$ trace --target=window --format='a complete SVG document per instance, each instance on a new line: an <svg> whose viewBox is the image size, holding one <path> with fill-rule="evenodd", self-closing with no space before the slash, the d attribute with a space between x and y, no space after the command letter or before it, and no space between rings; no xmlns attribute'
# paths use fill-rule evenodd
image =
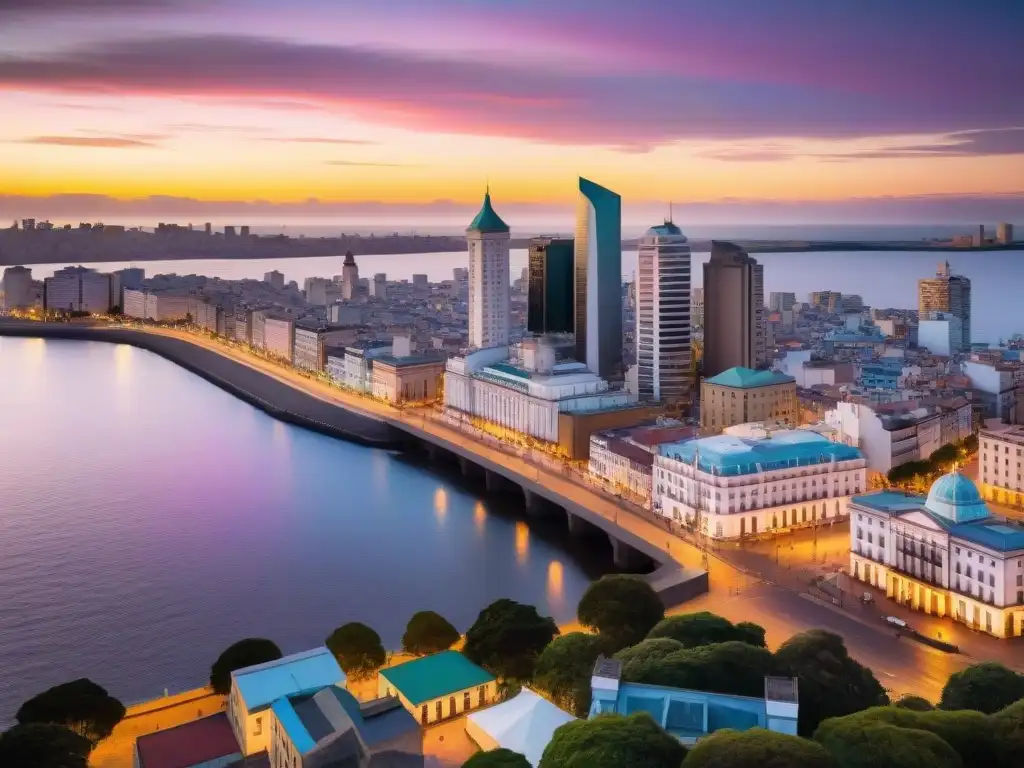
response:
<svg viewBox="0 0 1024 768"><path fill-rule="evenodd" d="M443 704L442 700L437 700L435 705L436 715L437 720L443 719Z"/></svg>
<svg viewBox="0 0 1024 768"><path fill-rule="evenodd" d="M463 697L463 710L466 711L471 708L471 700L470 691L465 691Z"/></svg>
<svg viewBox="0 0 1024 768"><path fill-rule="evenodd" d="M482 685L478 687L478 704L482 706L486 703L486 685Z"/></svg>
<svg viewBox="0 0 1024 768"><path fill-rule="evenodd" d="M255 720L254 731L254 735L258 736L262 735L262 717L256 717Z"/></svg>

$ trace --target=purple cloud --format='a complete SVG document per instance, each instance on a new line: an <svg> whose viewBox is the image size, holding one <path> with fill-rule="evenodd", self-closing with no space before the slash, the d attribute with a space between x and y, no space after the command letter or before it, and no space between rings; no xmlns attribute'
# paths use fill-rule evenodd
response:
<svg viewBox="0 0 1024 768"><path fill-rule="evenodd" d="M940 134L1024 125L1024 102L1001 93L999 98L962 103L955 92L938 94L926 90L916 96L833 90L804 84L755 83L662 73L553 70L540 64L512 65L424 56L400 51L327 46L249 37L199 36L111 42L79 50L34 57L0 57L0 88L113 94L295 101L320 105L372 121L422 130L505 136L558 143L607 145L635 150L680 139L847 138L911 134Z"/></svg>

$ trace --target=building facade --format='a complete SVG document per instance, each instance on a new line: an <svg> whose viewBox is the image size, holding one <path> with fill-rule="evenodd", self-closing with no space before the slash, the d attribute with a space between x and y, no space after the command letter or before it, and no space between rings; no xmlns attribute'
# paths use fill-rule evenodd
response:
<svg viewBox="0 0 1024 768"><path fill-rule="evenodd" d="M539 237L531 240L528 253L528 307L527 330L538 335L549 333L572 333L574 329L573 300L574 270L574 241L570 239Z"/></svg>
<svg viewBox="0 0 1024 768"><path fill-rule="evenodd" d="M285 283L285 278L284 274L276 270L264 274L264 281L274 289L277 290L283 290Z"/></svg>
<svg viewBox="0 0 1024 768"><path fill-rule="evenodd" d="M650 507L652 502L652 483L654 459L660 444L696 438L696 430L692 427L679 425L677 421L674 426L647 425L601 431L591 435L589 452L588 471L590 475L616 488L621 488L645 507Z"/></svg>
<svg viewBox="0 0 1024 768"><path fill-rule="evenodd" d="M1024 426L1016 425L997 425L993 424L982 430L979 436L979 489L985 499L996 503L1024 508Z"/></svg>
<svg viewBox="0 0 1024 768"><path fill-rule="evenodd" d="M574 267L574 330L576 341L576 359L601 378L617 382L623 380L622 349L621 197L615 193L585 178L580 178L577 198Z"/></svg>
<svg viewBox="0 0 1024 768"><path fill-rule="evenodd" d="M457 651L448 650L382 669L378 674L378 696L396 696L409 713L423 726L453 718L497 700L497 682L493 675L470 661Z"/></svg>
<svg viewBox="0 0 1024 768"><path fill-rule="evenodd" d="M636 329L638 394L641 399L664 403L670 407L679 407L689 400L693 383L691 352L691 256L687 238L676 225L669 221L661 225L650 228L640 240L638 250Z"/></svg>
<svg viewBox="0 0 1024 768"><path fill-rule="evenodd" d="M835 443L809 430L782 430L749 437L723 435L660 446L654 465L654 511L714 539L734 539L752 535L773 534L796 527L811 527L846 517L849 498L866 489L866 462L858 449Z"/></svg>
<svg viewBox="0 0 1024 768"><path fill-rule="evenodd" d="M949 262L944 262L939 265L935 278L921 279L918 283L918 310L920 318L928 318L933 311L951 314L960 320L962 337L960 348L964 350L970 349L971 343L971 283L968 278L951 274Z"/></svg>
<svg viewBox="0 0 1024 768"><path fill-rule="evenodd" d="M32 269L21 266L12 266L4 270L2 283L3 293L3 303L1 308L7 311L22 309L28 309L33 306Z"/></svg>
<svg viewBox="0 0 1024 768"><path fill-rule="evenodd" d="M703 372L706 377L712 377L732 367L760 368L766 360L763 278L763 266L732 243L713 241L710 259L704 266L704 337Z"/></svg>
<svg viewBox="0 0 1024 768"><path fill-rule="evenodd" d="M263 347L267 354L290 362L293 361L295 328L293 320L269 316L264 319L263 338Z"/></svg>
<svg viewBox="0 0 1024 768"><path fill-rule="evenodd" d="M65 268L55 272L53 276L44 280L44 309L71 312L107 313L111 307L110 275L101 273L89 268L79 266Z"/></svg>
<svg viewBox="0 0 1024 768"><path fill-rule="evenodd" d="M796 381L793 377L772 371L757 371L747 368L732 368L701 382L700 426L703 434L713 434L735 425L754 422L795 426L799 423L799 412L796 388Z"/></svg>
<svg viewBox="0 0 1024 768"><path fill-rule="evenodd" d="M932 615L947 616L974 629L1002 638L1024 635L1024 524L998 517L991 513L971 479L955 471L938 479L925 497L885 491L855 497L851 504L850 574L855 578L885 591L887 597L905 606Z"/></svg>
<svg viewBox="0 0 1024 768"><path fill-rule="evenodd" d="M306 300L309 304L316 306L326 306L328 303L328 291L332 285L331 281L326 278L316 277L310 277L305 279L303 289Z"/></svg>
<svg viewBox="0 0 1024 768"><path fill-rule="evenodd" d="M508 345L511 319L510 304L509 227L493 209L489 192L485 194L483 205L467 230L467 243L469 254L469 344L471 348L481 349Z"/></svg>
<svg viewBox="0 0 1024 768"><path fill-rule="evenodd" d="M1014 229L1012 223L1002 222L997 225L996 242L1001 245L1008 245L1014 243Z"/></svg>
<svg viewBox="0 0 1024 768"><path fill-rule="evenodd" d="M414 355L399 357L392 355L382 355L372 361L371 373L371 392L373 396L387 401L393 404L434 402L439 398L443 385L444 359L436 356Z"/></svg>
<svg viewBox="0 0 1024 768"><path fill-rule="evenodd" d="M918 346L925 348L933 354L947 357L964 352L969 351L969 347L964 347L964 338L962 322L959 318L947 312L932 311L926 316L922 316L918 325Z"/></svg>

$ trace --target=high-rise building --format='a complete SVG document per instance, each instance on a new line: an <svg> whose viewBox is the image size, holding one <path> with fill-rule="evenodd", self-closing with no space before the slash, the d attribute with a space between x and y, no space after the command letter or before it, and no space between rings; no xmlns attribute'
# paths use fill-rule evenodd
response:
<svg viewBox="0 0 1024 768"><path fill-rule="evenodd" d="M456 284L459 284L468 282L469 271L468 268L462 267L455 267L453 270L453 279Z"/></svg>
<svg viewBox="0 0 1024 768"><path fill-rule="evenodd" d="M769 307L774 312L779 312L792 310L796 302L795 293L789 292L771 292L769 295Z"/></svg>
<svg viewBox="0 0 1024 768"><path fill-rule="evenodd" d="M386 273L376 273L368 286L369 295L374 298L385 300L387 293L386 285L387 281Z"/></svg>
<svg viewBox="0 0 1024 768"><path fill-rule="evenodd" d="M686 237L674 223L667 221L661 225L650 228L640 240L638 250L636 330L637 356L637 386L640 399L662 402L670 406L681 404L688 398L692 387L691 343L691 253Z"/></svg>
<svg viewBox="0 0 1024 768"><path fill-rule="evenodd" d="M205 234L210 235L212 234L212 223L208 222L207 221L204 225L204 230Z"/></svg>
<svg viewBox="0 0 1024 768"><path fill-rule="evenodd" d="M353 252L350 249L345 255L342 271L342 297L346 300L352 300L357 297L359 276L358 267L355 261Z"/></svg>
<svg viewBox="0 0 1024 768"><path fill-rule="evenodd" d="M694 328L703 328L704 324L704 288L692 288L691 293L691 323Z"/></svg>
<svg viewBox="0 0 1024 768"><path fill-rule="evenodd" d="M927 319L932 312L948 313L960 319L962 338L961 349L968 350L971 344L971 284L969 278L950 274L949 262L943 262L938 267L935 278L919 279L918 284L918 306L919 318Z"/></svg>
<svg viewBox="0 0 1024 768"><path fill-rule="evenodd" d="M245 237L250 237L250 228L247 224L240 227L240 236Z"/></svg>
<svg viewBox="0 0 1024 768"><path fill-rule="evenodd" d="M809 302L812 307L816 307L825 310L830 313L835 314L842 308L842 293L834 291L819 291L810 293Z"/></svg>
<svg viewBox="0 0 1024 768"><path fill-rule="evenodd" d="M328 303L328 290L332 283L328 279L319 277L311 277L304 280L304 290L306 301L310 304L317 306L326 306Z"/></svg>
<svg viewBox="0 0 1024 768"><path fill-rule="evenodd" d="M85 267L77 266L56 271L53 276L44 280L44 307L49 310L101 313L107 313L111 306L110 276Z"/></svg>
<svg viewBox="0 0 1024 768"><path fill-rule="evenodd" d="M21 266L13 266L4 270L2 283L3 293L3 299L2 308L8 311L18 309L26 309L32 307L33 303L32 280L32 269Z"/></svg>
<svg viewBox="0 0 1024 768"><path fill-rule="evenodd" d="M1014 240L1013 227L1012 223L1002 222L997 225L996 243L1003 245L1007 245L1012 244Z"/></svg>
<svg viewBox="0 0 1024 768"><path fill-rule="evenodd" d="M268 284L276 290L283 290L284 286L284 274L276 270L264 274L264 282Z"/></svg>
<svg viewBox="0 0 1024 768"><path fill-rule="evenodd" d="M622 381L622 348L621 199L619 195L593 182L580 177L576 215L574 296L576 352L577 359L602 378L611 381Z"/></svg>
<svg viewBox="0 0 1024 768"><path fill-rule="evenodd" d="M985 228L984 225L979 225L977 230L973 237L973 245L976 247L980 247L986 244Z"/></svg>
<svg viewBox="0 0 1024 768"><path fill-rule="evenodd" d="M764 320L763 267L740 247L730 242L713 241L710 259L703 267L705 296L703 371L704 377L713 377L731 368L738 367L755 369L763 366L766 354Z"/></svg>
<svg viewBox="0 0 1024 768"><path fill-rule="evenodd" d="M528 252L528 312L527 329L534 334L557 333L571 333L574 329L573 300L574 270L574 240L539 237L531 240Z"/></svg>
<svg viewBox="0 0 1024 768"><path fill-rule="evenodd" d="M510 278L509 249L510 231L508 226L493 209L488 188L480 210L467 229L467 240L469 260L469 347L480 349L508 345L510 328Z"/></svg>

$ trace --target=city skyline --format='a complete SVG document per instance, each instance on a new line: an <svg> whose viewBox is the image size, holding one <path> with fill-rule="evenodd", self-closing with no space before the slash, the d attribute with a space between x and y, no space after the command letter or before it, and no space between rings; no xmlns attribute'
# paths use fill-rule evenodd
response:
<svg viewBox="0 0 1024 768"><path fill-rule="evenodd" d="M317 0L286 4L221 2L91 0L76 2L5 2L0 20L13 33L0 41L0 109L19 118L0 128L0 158L7 182L0 190L0 214L51 216L109 211L109 218L159 213L202 216L255 208L279 220L363 212L460 215L477 201L488 178L511 216L521 207L539 216L571 209L574 177L584 174L622 194L626 219L647 218L674 199L693 220L942 221L982 208L1001 221L1024 209L1024 110L1007 88L1024 76L1023 57L985 35L962 34L978 18L976 9L920 2L826 10L806 0L788 0L766 9L749 0L730 0L710 8L669 8L650 0L620 8L614 3L562 3L556 10L532 1L491 3L440 0L427 11L407 0L338 9ZM994 30L1024 24L1024 10L1009 2L991 2L987 16Z"/></svg>

